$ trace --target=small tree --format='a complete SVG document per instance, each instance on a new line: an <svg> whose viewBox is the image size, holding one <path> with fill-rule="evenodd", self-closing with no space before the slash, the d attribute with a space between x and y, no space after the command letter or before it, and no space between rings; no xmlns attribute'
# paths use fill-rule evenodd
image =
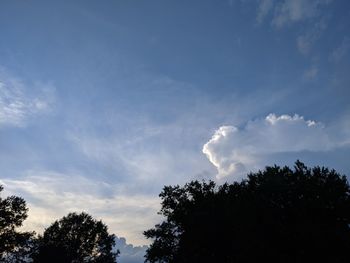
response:
<svg viewBox="0 0 350 263"><path fill-rule="evenodd" d="M23 262L26 260L26 256L29 252L30 248L31 240L33 233L25 232L20 232L15 229L21 226L23 222L27 217L27 209L25 201L21 198L16 196L10 196L3 199L0 196L0 262ZM4 187L0 185L0 194Z"/></svg>
<svg viewBox="0 0 350 263"><path fill-rule="evenodd" d="M349 262L350 240L350 190L345 176L341 176L333 170L317 167L311 169L306 167L302 162L297 161L293 169L278 166L268 167L263 171L249 174L247 179L239 183L227 184L217 187L213 181L209 183L194 181L187 184L183 187L177 186L166 186L160 195L162 202L161 214L166 218L164 222L145 232L145 236L154 240L146 254L146 261L151 262L181 263L194 262L289 262Z"/></svg>
<svg viewBox="0 0 350 263"><path fill-rule="evenodd" d="M107 226L103 223L94 219L89 215L85 213L78 214L74 213L69 213L68 215L55 222L45 230L43 235L38 237L38 250L33 256L35 262L49 262L72 263L81 263L85 262L98 263L115 263L119 252L115 253L112 250L115 244L114 235L108 234Z"/></svg>

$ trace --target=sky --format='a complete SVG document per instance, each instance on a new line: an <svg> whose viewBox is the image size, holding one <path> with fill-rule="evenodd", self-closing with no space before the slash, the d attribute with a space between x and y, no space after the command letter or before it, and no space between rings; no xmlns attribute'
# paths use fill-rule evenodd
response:
<svg viewBox="0 0 350 263"><path fill-rule="evenodd" d="M25 1L13 0L0 2L0 182L5 188L4 194L20 195L28 202L29 214L24 227L39 233L52 222L73 211L84 211L105 222L111 232L118 236L122 254L121 263L141 262L145 246L151 242L143 237L142 233L163 219L156 213L160 208L159 194L164 185L183 184L191 180L240 181L249 172L262 169L267 165L292 165L298 158L309 166L327 166L350 176L350 73L350 2L346 0L185 0Z"/></svg>

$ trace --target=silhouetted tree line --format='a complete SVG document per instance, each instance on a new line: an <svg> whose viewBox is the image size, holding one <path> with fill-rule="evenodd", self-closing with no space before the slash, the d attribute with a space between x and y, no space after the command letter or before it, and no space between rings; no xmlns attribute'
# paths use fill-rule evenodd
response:
<svg viewBox="0 0 350 263"><path fill-rule="evenodd" d="M165 220L151 229L144 232L145 236L153 240L146 254L146 261L151 262L177 263L198 262L218 262L222 263L245 262L279 262L283 263L302 262L350 262L350 194L349 185L345 176L339 175L336 171L318 167L308 168L302 163L297 161L293 169L275 166L265 168L265 170L249 174L246 180L229 184L218 186L213 182L203 182L193 181L182 187L178 186L165 186L160 195L162 200L160 214L164 216Z"/></svg>
<svg viewBox="0 0 350 263"><path fill-rule="evenodd" d="M350 189L346 177L324 167L309 168L297 160L294 168L274 166L258 172L249 174L247 179L230 184L216 185L214 181L205 182L193 181L183 186L165 186L160 195L162 200L160 213L166 220L143 233L153 241L145 256L145 262L158 263L252 262L350 262ZM27 209L25 201L21 197L11 196L4 199L0 198L0 262L28 262L39 263L43 262L78 263L88 262L95 263L106 263L115 262L120 251L114 252L115 236L108 233L107 226L101 221L96 220L86 213L71 213L50 225L42 235L36 236L34 232L21 232L17 230L27 217ZM0 185L0 192L4 189Z"/></svg>

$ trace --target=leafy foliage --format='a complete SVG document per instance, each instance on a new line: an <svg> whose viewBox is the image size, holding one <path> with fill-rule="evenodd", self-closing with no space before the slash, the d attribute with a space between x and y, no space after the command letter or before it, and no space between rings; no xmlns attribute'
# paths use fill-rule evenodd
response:
<svg viewBox="0 0 350 263"><path fill-rule="evenodd" d="M85 213L78 214L74 213L71 213L59 220L54 222L51 226L46 229L43 235L38 238L38 250L33 256L35 262L50 262L71 263L75 262L108 263L116 262L116 258L119 252L115 253L112 250L115 243L114 235L108 234L107 226L100 221L95 220L89 215Z"/></svg>
<svg viewBox="0 0 350 263"><path fill-rule="evenodd" d="M34 233L26 232L19 232L15 229L21 226L23 222L27 217L27 209L25 201L21 198L16 196L10 196L3 199L0 196L0 262L24 262L28 253L31 248L31 239ZM0 184L0 194L3 188Z"/></svg>
<svg viewBox="0 0 350 263"><path fill-rule="evenodd" d="M213 182L204 182L192 181L183 187L177 186L166 186L160 195L162 202L161 214L167 218L164 222L145 232L145 236L154 240L146 254L146 261L153 262L185 263L190 262L323 262L348 262L350 247L350 190L345 176L339 175L336 171L318 167L308 168L302 163L297 161L293 169L275 166L266 168L265 170L249 174L247 179L240 182L218 186Z"/></svg>

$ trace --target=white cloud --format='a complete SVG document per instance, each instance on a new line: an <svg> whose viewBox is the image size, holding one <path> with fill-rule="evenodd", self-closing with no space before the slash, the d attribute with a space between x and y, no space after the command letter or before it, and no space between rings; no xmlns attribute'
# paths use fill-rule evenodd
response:
<svg viewBox="0 0 350 263"><path fill-rule="evenodd" d="M269 114L266 118L254 120L247 123L244 127L240 128L233 126L223 126L218 129L207 143L203 147L203 152L209 160L218 170L217 178L220 179L230 176L238 178L244 175L248 170L255 170L262 167L261 160L266 155L279 153L309 151L327 151L346 143L347 141L331 135L323 124L309 120L305 120L302 116L296 115L293 116L287 115L276 116L275 114Z"/></svg>
<svg viewBox="0 0 350 263"><path fill-rule="evenodd" d="M0 180L0 184L4 185L4 190L5 194L13 194L23 197L27 202L29 209L29 216L24 225L24 229L40 232L54 221L60 218L70 212L75 212L86 211L96 218L101 219L109 226L110 232L118 235L127 237L133 244L143 244L147 242L142 235L143 231L151 227L160 220L157 212L160 207L160 202L157 197L137 193L131 194L127 192L123 185L111 185L101 181L89 179L75 174L65 174L49 171L32 171L22 178L12 179L4 179Z"/></svg>
<svg viewBox="0 0 350 263"><path fill-rule="evenodd" d="M40 94L32 95L33 91L29 94L28 89L20 80L11 76L0 69L0 126L16 126L21 127L25 125L28 118L33 115L40 113L47 112L49 109L49 104L52 103L53 97L52 91L54 90L51 84L45 86L38 84L35 86L40 86Z"/></svg>

